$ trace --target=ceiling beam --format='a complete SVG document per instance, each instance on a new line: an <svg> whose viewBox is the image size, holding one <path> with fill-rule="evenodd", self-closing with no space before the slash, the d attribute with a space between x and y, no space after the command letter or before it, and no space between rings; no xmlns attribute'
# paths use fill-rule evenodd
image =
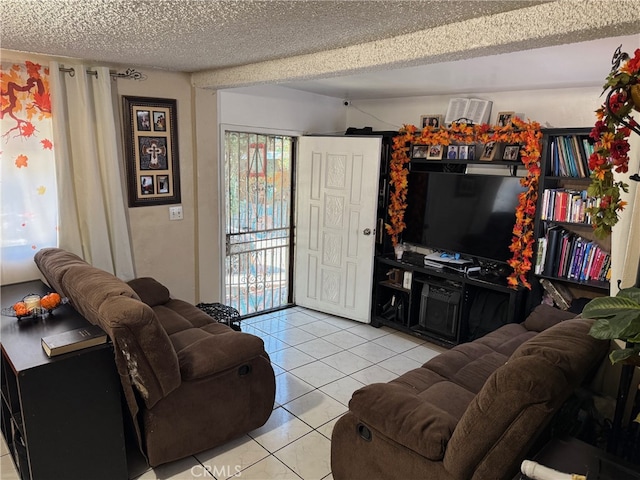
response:
<svg viewBox="0 0 640 480"><path fill-rule="evenodd" d="M192 73L192 85L198 88L218 89L316 79L452 61L610 37L640 33L640 11L637 0L556 0L548 3L433 28L378 41L316 53L285 58L246 65Z"/></svg>

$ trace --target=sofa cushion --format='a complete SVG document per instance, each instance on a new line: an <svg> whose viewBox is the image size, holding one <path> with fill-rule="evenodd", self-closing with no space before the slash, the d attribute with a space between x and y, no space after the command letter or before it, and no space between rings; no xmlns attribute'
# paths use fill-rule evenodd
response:
<svg viewBox="0 0 640 480"><path fill-rule="evenodd" d="M230 368L240 366L243 362L247 362L260 356L265 356L263 340L256 336L235 331L223 325L218 325L225 328L223 332L212 333L200 328L194 328L177 333L170 336L177 354L181 375L183 381L193 380L222 372Z"/></svg>
<svg viewBox="0 0 640 480"><path fill-rule="evenodd" d="M576 314L571 312L561 310L557 308L544 304L537 305L523 323L524 327L528 330L537 332L541 332L555 325L560 322L576 317Z"/></svg>
<svg viewBox="0 0 640 480"><path fill-rule="evenodd" d="M408 388L396 383L379 383L366 386L354 392L348 408L364 423L396 442L431 460L439 460L443 458L446 446L457 423L457 419L431 402L426 401Z"/></svg>
<svg viewBox="0 0 640 480"><path fill-rule="evenodd" d="M167 303L170 299L170 292L166 287L154 279L149 277L141 277L127 282L130 287L135 291L142 301L151 307Z"/></svg>

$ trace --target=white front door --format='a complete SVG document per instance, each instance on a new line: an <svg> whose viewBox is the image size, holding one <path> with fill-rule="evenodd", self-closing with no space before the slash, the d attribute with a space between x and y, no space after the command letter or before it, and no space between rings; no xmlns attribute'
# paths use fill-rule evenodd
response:
<svg viewBox="0 0 640 480"><path fill-rule="evenodd" d="M296 240L294 282L295 303L301 306L366 323L370 322L378 179L381 147L381 139L376 137L309 137L300 137L297 160L296 207Z"/></svg>

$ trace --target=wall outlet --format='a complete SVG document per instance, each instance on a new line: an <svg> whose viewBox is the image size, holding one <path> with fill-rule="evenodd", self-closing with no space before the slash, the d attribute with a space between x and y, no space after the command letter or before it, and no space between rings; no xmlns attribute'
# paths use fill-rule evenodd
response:
<svg viewBox="0 0 640 480"><path fill-rule="evenodd" d="M183 210L181 205L177 206L173 206L169 207L169 220L182 220L183 218Z"/></svg>

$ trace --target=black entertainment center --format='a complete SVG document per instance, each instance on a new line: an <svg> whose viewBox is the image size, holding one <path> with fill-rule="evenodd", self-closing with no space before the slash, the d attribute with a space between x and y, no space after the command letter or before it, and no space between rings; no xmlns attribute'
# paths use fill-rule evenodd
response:
<svg viewBox="0 0 640 480"><path fill-rule="evenodd" d="M583 280L545 270L537 273L533 268L528 276L532 291L523 288L511 289L505 279L512 271L506 262L512 255L509 249L519 193L524 189L519 185L518 168L524 168L519 160L496 160L489 162L480 160L412 158L409 167L405 220L406 227L401 236L402 242L410 247L399 261L395 257L390 237L385 232L384 225L388 223L390 165L394 132L376 132L369 129L354 129L346 134L382 136L382 146L379 181L378 214L371 322L374 326L384 325L448 346L471 340L499 327L502 323L522 321L531 309L541 302L543 292L538 278L562 284L579 300L608 294L609 282L596 279ZM590 224L544 219L541 215L545 190L582 190L588 185L589 177L574 177L553 172L553 144L561 139L588 142L590 128L542 129L541 175L539 179L538 202L534 225L537 241L545 237L547 231L555 226L587 240L593 240ZM442 262L457 256L470 262L462 265ZM609 241L599 246L610 253ZM469 165L475 165L475 173L467 173ZM425 252L436 252L425 261ZM537 243L533 252L539 252Z"/></svg>
<svg viewBox="0 0 640 480"><path fill-rule="evenodd" d="M399 260L381 256L376 258L372 326L386 325L429 340L444 346L451 346L477 338L497 328L504 323L522 321L525 315L525 292L523 288L513 289L508 287L503 277L489 273L476 272L468 273L447 267L437 268L420 263L419 256L409 254Z"/></svg>

